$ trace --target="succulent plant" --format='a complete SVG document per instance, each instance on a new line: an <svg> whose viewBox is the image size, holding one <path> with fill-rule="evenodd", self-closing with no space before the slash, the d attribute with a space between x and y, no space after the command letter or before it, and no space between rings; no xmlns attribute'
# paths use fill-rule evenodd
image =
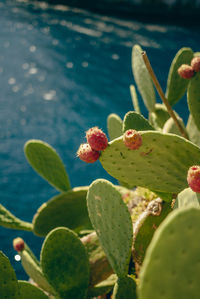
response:
<svg viewBox="0 0 200 299"><path fill-rule="evenodd" d="M96 155L92 162L99 160L105 170L118 181L120 185L115 185L108 181L100 178L94 181L88 186L71 187L69 177L61 158L50 145L40 140L29 140L24 148L26 158L36 172L58 190L58 194L38 208L31 223L23 221L12 214L0 204L0 225L10 229L26 230L44 238L39 261L25 242L20 238L14 239L14 246L21 258L22 266L33 282L17 281L15 273L7 257L0 251L0 298L27 299L78 299L95 298L130 299L178 299L199 298L200 289L198 278L200 274L199 262L200 240L199 228L200 224L200 195L199 190L200 172L200 91L199 52L195 53L189 48L180 49L173 60L169 71L165 94L162 90L146 54L139 45L134 45L132 53L132 67L135 83L129 86L134 110L127 112L123 118L113 113L108 116L107 125L110 142L102 131L95 127L87 131L87 141ZM186 96L190 113L186 124L172 106ZM127 139L133 132L139 139L139 147L127 146ZM148 118L144 117L141 113L138 91L147 110ZM185 70L185 64L192 70L192 76L184 77L180 70ZM156 99L155 87L163 103ZM83 159L79 152L82 161L91 162L88 157Z"/></svg>

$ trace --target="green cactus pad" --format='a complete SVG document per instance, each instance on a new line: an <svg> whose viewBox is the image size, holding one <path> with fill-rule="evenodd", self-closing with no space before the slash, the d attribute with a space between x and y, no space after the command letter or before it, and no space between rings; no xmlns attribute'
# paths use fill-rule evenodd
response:
<svg viewBox="0 0 200 299"><path fill-rule="evenodd" d="M25 246L24 250L19 253L21 257L21 262L24 269L28 276L32 278L35 283L41 288L49 293L54 294L55 292L46 279L42 271L39 261L38 261L33 253L27 245L25 242Z"/></svg>
<svg viewBox="0 0 200 299"><path fill-rule="evenodd" d="M186 178L189 167L193 165L198 165L200 162L200 149L192 143L181 137L171 134L163 134L155 131L145 131L140 132L142 137L142 146L137 150L130 150L126 148L121 137L118 138L109 143L109 146L101 153L100 161L107 172L115 178L128 184L132 187L137 186L145 187L151 190L170 193L178 193L188 186Z"/></svg>
<svg viewBox="0 0 200 299"><path fill-rule="evenodd" d="M128 298L133 299L137 299L136 288L136 284L134 279L130 276L125 276L127 277L119 278L114 287L113 295L113 299L126 299Z"/></svg>
<svg viewBox="0 0 200 299"><path fill-rule="evenodd" d="M168 112L167 109L164 104L158 104L158 102L155 106L155 110L149 114L149 120L151 124L154 128L158 130L162 129L165 123L169 118L170 117Z"/></svg>
<svg viewBox="0 0 200 299"><path fill-rule="evenodd" d="M134 78L137 85L137 87L141 95L143 100L146 107L150 112L154 111L155 101L156 103L155 97L155 93L151 77L150 76L145 64L143 60L142 54L143 50L142 49L139 45L135 45L133 48L132 53L132 69Z"/></svg>
<svg viewBox="0 0 200 299"><path fill-rule="evenodd" d="M48 202L43 204L38 210L36 214L33 219L33 232L37 235L41 236L45 236L49 231L59 226L67 227L74 230L74 231L78 232L84 229L90 229L92 228L90 220L88 214L86 202L86 198L88 187L78 187L58 195L49 200Z"/></svg>
<svg viewBox="0 0 200 299"><path fill-rule="evenodd" d="M174 208L181 208L191 206L198 207L196 208L200 207L200 194L193 191L189 188L187 188L178 194L178 195L175 202Z"/></svg>
<svg viewBox="0 0 200 299"><path fill-rule="evenodd" d="M95 285L106 279L112 274L113 274L113 271L101 246L98 238L95 232L93 232L81 238L81 240L87 251L89 257L90 269L90 287Z"/></svg>
<svg viewBox="0 0 200 299"><path fill-rule="evenodd" d="M186 129L188 133L189 137L189 138L192 142L200 147L200 132L195 124L195 123L191 114L190 114L187 124Z"/></svg>
<svg viewBox="0 0 200 299"><path fill-rule="evenodd" d="M24 149L26 158L35 171L42 177L47 180L50 184L60 191L66 191L71 188L70 185L69 179L62 161L54 149L48 144L42 141L38 140L29 140L25 145Z"/></svg>
<svg viewBox="0 0 200 299"><path fill-rule="evenodd" d="M182 136L182 135L179 129L172 118L170 117L166 122L164 125L163 129L163 133L171 133ZM181 123L182 129L183 127L186 133L186 129L182 118L178 117L177 117L179 121Z"/></svg>
<svg viewBox="0 0 200 299"><path fill-rule="evenodd" d="M177 71L179 67L183 64L190 64L191 61L193 57L193 53L192 49L188 48L181 48L177 53L173 60L169 71L167 84L166 95L167 98L170 104L173 105L179 101L183 96L186 91L189 81L189 80L181 78L178 73Z"/></svg>
<svg viewBox="0 0 200 299"><path fill-rule="evenodd" d="M136 234L134 238L134 260L140 265L142 264L147 249L156 230L160 224L165 218L172 210L170 204L165 202L162 202L162 210L160 214L161 215L155 216L151 214L150 215L146 212L143 213L140 217L137 223L137 230Z"/></svg>
<svg viewBox="0 0 200 299"><path fill-rule="evenodd" d="M112 274L105 280L97 284L93 287L89 287L88 292L88 298L92 298L106 294L110 292L113 288L117 280L117 276L114 274Z"/></svg>
<svg viewBox="0 0 200 299"><path fill-rule="evenodd" d="M23 221L16 217L2 205L0 203L0 226L3 226L7 228L22 230L32 231L33 227L32 224L27 222Z"/></svg>
<svg viewBox="0 0 200 299"><path fill-rule="evenodd" d="M123 130L122 128L123 134L126 130L133 129L139 131L154 130L154 129L150 124L147 119L146 119L141 115L139 113L130 111L131 112L126 113L126 114L123 121Z"/></svg>
<svg viewBox="0 0 200 299"><path fill-rule="evenodd" d="M18 283L17 281L15 272L10 263L9 259L0 251L0 298L3 299L18 299L20 298L19 293Z"/></svg>
<svg viewBox="0 0 200 299"><path fill-rule="evenodd" d="M138 97L137 96L136 89L134 85L130 85L130 92L132 100L133 105L135 112L140 113L141 113L139 105Z"/></svg>
<svg viewBox="0 0 200 299"><path fill-rule="evenodd" d="M110 140L112 140L122 135L122 119L116 114L113 113L109 115L107 119L107 127Z"/></svg>
<svg viewBox="0 0 200 299"><path fill-rule="evenodd" d="M115 187L111 183L107 181L102 179L98 179L92 183L89 189L87 197L89 215L92 223L96 231L101 244L107 256L109 262L111 266L117 275L121 277L125 276L128 272L128 267L130 259L131 254L132 238L132 223L130 214L127 207L123 201L121 196Z"/></svg>
<svg viewBox="0 0 200 299"><path fill-rule="evenodd" d="M19 288L20 294L20 299L48 299L49 297L40 289L32 284L29 283L25 281L18 281Z"/></svg>
<svg viewBox="0 0 200 299"><path fill-rule="evenodd" d="M56 228L49 233L44 241L43 246L41 252L41 263L43 271L46 276L48 280L60 296L63 299L82 299L86 298L86 293L89 283L89 263L87 254L86 250L84 246L76 234L72 231L66 228Z"/></svg>
<svg viewBox="0 0 200 299"><path fill-rule="evenodd" d="M138 290L138 299L145 299L149 298L160 299L178 299L176 298L186 299L190 298L195 299L199 299L200 289L199 279L200 273L200 259L199 255L200 249L200 236L199 232L200 222L200 209L192 207L188 208L178 209L169 214L160 226L155 233L152 241L147 251L140 273L140 280Z"/></svg>
<svg viewBox="0 0 200 299"><path fill-rule="evenodd" d="M200 73L198 72L191 80L190 78L190 83L189 83L187 96L188 104L189 109L195 123L195 124L199 131L200 129L200 104L199 106L200 98Z"/></svg>

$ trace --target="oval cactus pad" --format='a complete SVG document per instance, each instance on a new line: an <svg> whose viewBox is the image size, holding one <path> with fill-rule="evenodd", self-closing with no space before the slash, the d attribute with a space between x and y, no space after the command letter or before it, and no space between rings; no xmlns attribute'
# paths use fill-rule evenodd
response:
<svg viewBox="0 0 200 299"><path fill-rule="evenodd" d="M188 88L187 98L188 102L188 106L196 126L197 126L198 130L200 130L200 104L199 106L200 100L200 73L198 72L190 81Z"/></svg>
<svg viewBox="0 0 200 299"><path fill-rule="evenodd" d="M58 195L49 200L48 202L43 204L38 210L33 220L33 230L35 234L40 236L44 236L51 230L59 226L67 227L74 230L78 232L83 229L91 229L91 225L90 220L88 214L86 202L86 198L88 187L78 187Z"/></svg>
<svg viewBox="0 0 200 299"><path fill-rule="evenodd" d="M19 286L20 294L20 299L48 299L49 297L40 289L34 285L29 283L25 281L20 281L18 282Z"/></svg>
<svg viewBox="0 0 200 299"><path fill-rule="evenodd" d="M87 197L89 215L92 223L96 231L97 235L110 263L111 266L117 275L120 277L127 275L128 271L128 267L130 259L132 242L132 223L130 214L127 207L123 201L121 195L111 183L107 181L102 179L98 179L92 183L89 189Z"/></svg>
<svg viewBox="0 0 200 299"><path fill-rule="evenodd" d="M0 251L0 298L3 299L18 299L20 298L19 293L18 283L17 281L15 272L10 263L9 259Z"/></svg>
<svg viewBox="0 0 200 299"><path fill-rule="evenodd" d="M186 91L189 81L180 77L177 71L179 67L183 64L190 64L191 61L193 57L193 53L192 49L188 48L181 48L177 53L172 62L169 72L167 84L166 96L170 104L173 105L179 101L183 96Z"/></svg>
<svg viewBox="0 0 200 299"><path fill-rule="evenodd" d="M41 253L41 263L43 271L49 282L58 293L62 299L82 299L86 298L86 293L89 283L89 263L87 254L86 250L84 246L76 234L72 231L66 228L56 228L49 233L44 241Z"/></svg>
<svg viewBox="0 0 200 299"><path fill-rule="evenodd" d="M140 281L138 289L138 299L145 299L149 298L158 299L175 299L179 298L184 299L199 299L200 289L199 279L200 273L200 236L199 232L200 222L200 209L192 207L185 209L177 209L167 216L167 217L157 230L147 251L140 273Z"/></svg>
<svg viewBox="0 0 200 299"><path fill-rule="evenodd" d="M137 150L131 150L125 147L122 137L120 137L110 142L108 147L101 153L100 161L102 165L108 173L120 181L127 183L132 187L137 186L145 187L151 190L165 192L177 193L179 192L188 186L186 178L189 167L193 165L198 165L200 162L200 149L192 143L181 137L171 134L163 134L159 132L149 131L140 132L142 139L142 146Z"/></svg>
<svg viewBox="0 0 200 299"><path fill-rule="evenodd" d="M134 78L137 85L137 87L141 95L143 100L146 107L150 112L154 111L156 99L153 83L149 73L144 62L142 55L143 50L142 49L139 45L135 45L132 50L132 69Z"/></svg>
<svg viewBox="0 0 200 299"><path fill-rule="evenodd" d="M54 149L48 144L40 140L29 140L24 147L25 155L28 161L35 171L41 176L45 179L53 186L60 191L66 191L71 188L70 185L69 179L67 174L63 163L59 156Z"/></svg>

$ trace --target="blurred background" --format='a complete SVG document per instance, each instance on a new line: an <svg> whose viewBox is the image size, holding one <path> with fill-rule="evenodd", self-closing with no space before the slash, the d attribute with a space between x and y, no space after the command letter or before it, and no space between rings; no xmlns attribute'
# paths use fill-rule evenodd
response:
<svg viewBox="0 0 200 299"><path fill-rule="evenodd" d="M72 1L61 2L57 1L43 2L18 0L0 0L0 202L15 215L25 221L31 221L34 214L39 206L58 192L36 174L26 161L23 150L24 144L28 139L40 139L52 145L60 155L66 167L73 187L77 186L88 185L96 178L104 178L115 181L105 173L99 162L92 165L85 164L76 158L76 152L80 143L84 142L85 131L92 126L98 126L107 132L106 125L107 116L111 113L117 113L122 119L126 112L133 109L128 85L134 83L131 67L131 53L133 45L138 44L146 51L162 86L165 91L169 67L176 52L183 46L190 47L195 51L200 51L200 33L196 15L200 5L200 1L169 1L165 0L149 1L136 1L100 0L96 3ZM18 279L26 278L20 263L16 261L16 253L12 247L12 239L19 236L23 238L38 257L43 240L30 233L11 230L0 227L0 248L9 258L16 271ZM187 122L187 113L184 98L175 108ZM140 100L144 116L148 115ZM194 15L192 19L188 16Z"/></svg>

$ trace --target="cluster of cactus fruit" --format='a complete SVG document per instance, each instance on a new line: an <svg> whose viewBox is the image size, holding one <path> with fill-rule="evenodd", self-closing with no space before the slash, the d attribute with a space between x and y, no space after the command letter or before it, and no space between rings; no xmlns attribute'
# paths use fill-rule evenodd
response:
<svg viewBox="0 0 200 299"><path fill-rule="evenodd" d="M51 146L41 140L30 140L25 145L25 155L30 165L60 193L41 206L37 211L31 223L24 222L13 215L0 204L0 225L8 228L30 231L39 236L45 237L39 261L21 237L14 240L13 245L21 257L22 266L33 282L18 281L8 258L0 251L0 298L25 299L33 298L38 299L74 299L99 298L126 299L198 299L200 292L199 278L200 272L200 235L199 231L200 223L200 76L199 68L200 52L195 53L189 48L180 49L173 60L169 72L165 95L152 69L146 54L139 45L134 45L132 53L132 66L135 83L149 114L148 120L142 115L135 86L131 85L130 89L134 109L126 114L123 120L116 114L109 115L107 121L109 138L97 127L88 130L86 134L87 143L80 145L76 156L88 163L92 163L99 159L104 169L120 183L115 185L104 179L97 179L89 186L71 187L68 175L61 159ZM186 95L190 114L186 126L172 106ZM185 72L185 64L193 68L190 78ZM163 103L157 102L154 84Z"/></svg>

